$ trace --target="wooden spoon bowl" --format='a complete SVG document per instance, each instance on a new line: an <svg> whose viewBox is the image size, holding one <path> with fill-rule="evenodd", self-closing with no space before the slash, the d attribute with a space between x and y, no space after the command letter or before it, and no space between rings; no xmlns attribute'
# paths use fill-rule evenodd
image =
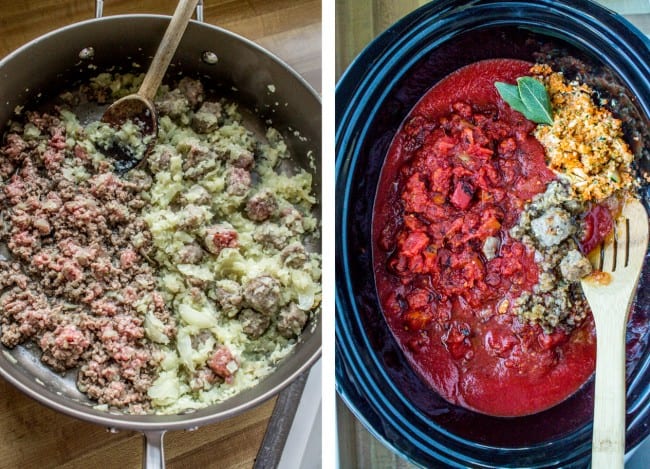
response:
<svg viewBox="0 0 650 469"><path fill-rule="evenodd" d="M138 127L144 141L148 136L145 152L137 156L132 149L123 144L115 142L106 150L107 155L113 160L115 173L122 174L140 165L145 159L155 142L158 131L158 124L157 113L152 101L136 93L119 99L108 108L103 115L102 120L117 129L123 126L130 120Z"/></svg>
<svg viewBox="0 0 650 469"><path fill-rule="evenodd" d="M143 138L147 140L147 148L141 157L135 157L136 153L119 144L112 145L107 151L109 157L113 159L115 171L121 174L141 164L145 159L149 151L154 145L158 130L157 115L153 101L158 89L185 30L197 5L199 0L180 0L141 85L137 93L126 96L113 103L103 114L102 121L116 128L120 128L129 120L138 126Z"/></svg>

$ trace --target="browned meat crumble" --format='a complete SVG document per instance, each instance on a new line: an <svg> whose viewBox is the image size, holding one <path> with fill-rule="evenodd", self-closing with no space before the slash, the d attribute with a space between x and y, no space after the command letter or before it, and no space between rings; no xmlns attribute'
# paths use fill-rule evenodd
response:
<svg viewBox="0 0 650 469"><path fill-rule="evenodd" d="M145 223L136 215L145 203L139 194L151 184L151 179L136 172L128 179L117 178L108 162L93 162L80 146L67 150L65 125L56 116L31 112L26 115L25 124L38 130L41 138L26 139L18 132L10 133L0 151L0 160L5 162L2 177L7 178L0 192L0 204L3 222L0 237L11 253L11 260L0 261L0 306L1 342L11 348L32 338L42 349L42 361L59 372L79 366L78 381L79 389L98 402L140 413L149 410L147 390L157 375L158 357L145 337L142 316L136 309L138 298L165 324L165 332L170 338L174 336L176 324L156 287L152 266L144 260L151 248L151 237ZM83 168L92 177L78 183L67 178L64 170L71 167Z"/></svg>

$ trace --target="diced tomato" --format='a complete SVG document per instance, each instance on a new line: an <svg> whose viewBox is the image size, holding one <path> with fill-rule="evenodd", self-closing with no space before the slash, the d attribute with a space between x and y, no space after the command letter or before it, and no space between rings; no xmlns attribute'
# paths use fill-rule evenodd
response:
<svg viewBox="0 0 650 469"><path fill-rule="evenodd" d="M457 182L453 193L451 199L451 203L459 209L464 211L468 207L471 201L474 194L474 188L468 183L464 181Z"/></svg>
<svg viewBox="0 0 650 469"><path fill-rule="evenodd" d="M415 288L407 298L407 302L410 308L417 310L425 309L431 302L431 293L425 290Z"/></svg>
<svg viewBox="0 0 650 469"><path fill-rule="evenodd" d="M612 216L609 210L605 206L596 205L590 209L583 219L584 231L579 243L579 247L581 252L586 255L603 242L609 234L613 232L614 222Z"/></svg>
<svg viewBox="0 0 650 469"><path fill-rule="evenodd" d="M413 256L421 252L429 243L429 239L426 234L421 232L416 231L408 234L408 235L404 240L401 249L404 254L408 256Z"/></svg>
<svg viewBox="0 0 650 469"><path fill-rule="evenodd" d="M557 345L567 341L568 340L568 336L564 330L559 329L551 334L543 333L543 332L538 335L538 342L543 350L550 350L557 346Z"/></svg>
<svg viewBox="0 0 650 469"><path fill-rule="evenodd" d="M508 328L502 329L496 326L495 328L487 331L484 337L484 345L487 352L492 355L498 356L502 358L508 358L510 351L521 341Z"/></svg>

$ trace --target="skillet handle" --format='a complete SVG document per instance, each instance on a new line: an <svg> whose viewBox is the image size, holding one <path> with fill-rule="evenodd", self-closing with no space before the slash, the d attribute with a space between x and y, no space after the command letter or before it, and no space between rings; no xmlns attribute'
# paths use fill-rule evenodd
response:
<svg viewBox="0 0 650 469"><path fill-rule="evenodd" d="M202 23L204 22L203 7L203 0L199 0L198 4L197 4L195 12L197 21ZM103 12L104 0L95 0L95 18L99 18L103 17Z"/></svg>
<svg viewBox="0 0 650 469"><path fill-rule="evenodd" d="M144 434L143 465L142 464L143 469L165 469L164 447L163 438L164 438L165 430L152 430L150 431L145 431Z"/></svg>

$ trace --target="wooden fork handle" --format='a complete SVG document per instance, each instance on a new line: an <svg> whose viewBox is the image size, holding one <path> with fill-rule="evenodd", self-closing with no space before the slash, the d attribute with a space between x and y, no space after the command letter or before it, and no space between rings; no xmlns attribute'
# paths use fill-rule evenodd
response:
<svg viewBox="0 0 650 469"><path fill-rule="evenodd" d="M626 389L625 376L625 327L615 323L614 317L627 318L627 311L615 311L621 308L616 308L607 312L612 318L612 322L606 321L596 322L597 342L597 356L595 380L595 397L592 457L592 469L622 469L624 464L625 442Z"/></svg>

